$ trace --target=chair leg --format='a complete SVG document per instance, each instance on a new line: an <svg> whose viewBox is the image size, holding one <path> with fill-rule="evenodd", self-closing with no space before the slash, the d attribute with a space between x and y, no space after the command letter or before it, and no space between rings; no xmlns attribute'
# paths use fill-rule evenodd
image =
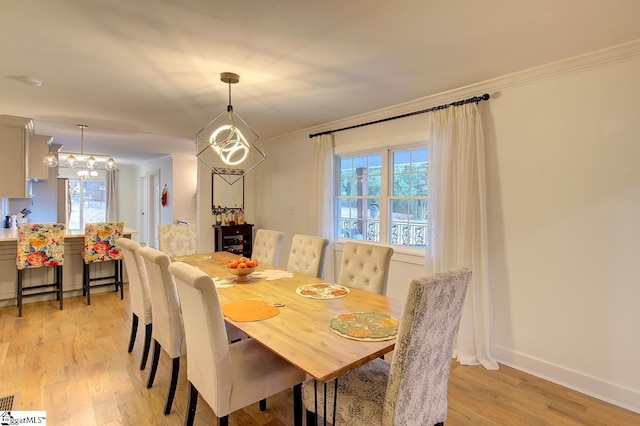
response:
<svg viewBox="0 0 640 426"><path fill-rule="evenodd" d="M62 266L56 266L55 268L56 278L56 282L58 287L59 309L63 311L63 271Z"/></svg>
<svg viewBox="0 0 640 426"><path fill-rule="evenodd" d="M440 422L434 425L435 426L444 426L444 423L442 422Z"/></svg>
<svg viewBox="0 0 640 426"><path fill-rule="evenodd" d="M91 305L90 292L90 265L85 263L84 264L85 269L84 278L84 285L86 289L86 293L87 305Z"/></svg>
<svg viewBox="0 0 640 426"><path fill-rule="evenodd" d="M194 385L189 381L190 386L189 390L188 405L186 413L185 422L185 426L192 426L194 422L195 418L196 409L198 398L198 392Z"/></svg>
<svg viewBox="0 0 640 426"><path fill-rule="evenodd" d="M23 281L23 270L18 270L17 273L17 298L18 314L20 318L22 315L22 303Z"/></svg>
<svg viewBox="0 0 640 426"><path fill-rule="evenodd" d="M166 403L164 414L166 415L170 414L174 398L177 385L178 378L180 366L180 357L173 358L172 369L172 373L171 380Z"/></svg>
<svg viewBox="0 0 640 426"><path fill-rule="evenodd" d="M154 350L152 360L152 364L149 375L147 384L147 388L152 388L154 380L159 360L161 348L159 343L154 338Z"/></svg>
<svg viewBox="0 0 640 426"><path fill-rule="evenodd" d="M306 425L310 426L312 425L316 425L317 423L317 418L315 413L314 412L310 410L306 410Z"/></svg>
<svg viewBox="0 0 640 426"><path fill-rule="evenodd" d="M224 417L219 418L218 424L220 425L218 426L228 426L229 422L229 420L228 416L224 416Z"/></svg>
<svg viewBox="0 0 640 426"><path fill-rule="evenodd" d="M83 259L83 280L82 284L83 296L86 296L86 272L87 264L86 264Z"/></svg>
<svg viewBox="0 0 640 426"><path fill-rule="evenodd" d="M132 315L132 323L128 348L128 353L131 353L133 349L137 333L138 323L138 317L134 312Z"/></svg>
<svg viewBox="0 0 640 426"><path fill-rule="evenodd" d="M150 323L145 326L145 336L143 352L140 366L140 370L144 370L146 366L146 364L148 357L149 352L152 333L152 324Z"/></svg>
<svg viewBox="0 0 640 426"><path fill-rule="evenodd" d="M122 301L124 297L123 290L123 275L122 260L116 260L115 263L115 272L114 276L116 281L115 290L116 292L119 288L120 290L120 296Z"/></svg>
<svg viewBox="0 0 640 426"><path fill-rule="evenodd" d="M263 399L259 401L259 411L261 412L265 412L267 409L267 403L266 399Z"/></svg>
<svg viewBox="0 0 640 426"><path fill-rule="evenodd" d="M293 386L294 408L294 426L302 426L302 383Z"/></svg>

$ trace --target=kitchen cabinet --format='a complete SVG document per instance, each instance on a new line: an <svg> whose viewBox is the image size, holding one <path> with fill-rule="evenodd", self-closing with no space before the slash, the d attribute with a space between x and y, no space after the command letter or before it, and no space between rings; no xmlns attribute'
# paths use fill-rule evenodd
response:
<svg viewBox="0 0 640 426"><path fill-rule="evenodd" d="M49 152L49 146L53 139L51 136L37 135L32 135L29 139L29 156L28 179L37 180L44 180L48 179L49 167L43 163L43 159Z"/></svg>
<svg viewBox="0 0 640 426"><path fill-rule="evenodd" d="M0 198L26 198L30 197L30 186L27 181L28 177L29 139L33 131L33 123L31 119L27 118L5 115L0 115L0 147L3 153L0 157L0 190Z"/></svg>
<svg viewBox="0 0 640 426"><path fill-rule="evenodd" d="M230 225L226 226L218 225L213 225L215 232L215 251L228 251L249 258L251 257L252 249L252 230L253 224L242 224L240 225Z"/></svg>

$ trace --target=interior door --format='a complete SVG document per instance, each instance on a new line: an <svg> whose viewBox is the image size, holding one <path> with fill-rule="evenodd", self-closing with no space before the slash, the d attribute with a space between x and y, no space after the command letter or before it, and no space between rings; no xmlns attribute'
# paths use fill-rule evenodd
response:
<svg viewBox="0 0 640 426"><path fill-rule="evenodd" d="M154 171L147 173L148 193L148 234L149 246L155 248L159 248L158 235L157 228L160 223L160 170L154 170Z"/></svg>

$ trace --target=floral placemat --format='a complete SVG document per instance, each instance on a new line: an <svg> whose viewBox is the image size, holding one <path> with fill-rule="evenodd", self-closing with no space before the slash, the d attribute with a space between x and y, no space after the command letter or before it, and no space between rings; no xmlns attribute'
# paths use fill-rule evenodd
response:
<svg viewBox="0 0 640 426"><path fill-rule="evenodd" d="M234 321L255 321L267 319L275 316L279 314L279 309L272 304L270 304L263 300L242 300L221 306L223 315Z"/></svg>
<svg viewBox="0 0 640 426"><path fill-rule="evenodd" d="M202 261L207 260L211 258L211 255L197 254L192 254L188 255L184 255L175 257L175 260L178 261L188 262L189 261Z"/></svg>
<svg viewBox="0 0 640 426"><path fill-rule="evenodd" d="M340 336L355 340L364 341L381 341L394 339L397 335L399 322L398 320L388 315L375 312L355 312L353 313L342 314L330 320L330 324L331 330Z"/></svg>
<svg viewBox="0 0 640 426"><path fill-rule="evenodd" d="M317 299L332 299L346 296L350 293L350 289L339 284L327 283L317 283L315 284L309 284L301 286L296 289L297 294L305 297Z"/></svg>

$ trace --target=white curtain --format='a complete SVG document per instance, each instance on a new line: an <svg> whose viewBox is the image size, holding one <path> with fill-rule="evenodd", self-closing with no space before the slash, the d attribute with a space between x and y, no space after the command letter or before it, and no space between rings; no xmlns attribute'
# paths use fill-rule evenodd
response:
<svg viewBox="0 0 640 426"><path fill-rule="evenodd" d="M428 171L429 219L431 224L426 264L430 272L437 272L460 266L469 267L472 271L472 278L466 298L458 338L456 359L463 364L481 364L488 369L497 369L498 365L491 355L489 346L493 315L493 306L491 288L488 278L488 258L484 145L481 119L475 103L435 111L430 114L431 143L430 162Z"/></svg>
<svg viewBox="0 0 640 426"><path fill-rule="evenodd" d="M316 235L329 239L329 244L326 252L324 270L324 277L328 280L334 280L334 249L333 240L335 219L334 218L334 206L335 200L333 179L334 181L334 140L333 135L329 134L316 137L312 139L313 145L313 177L314 187L312 192L315 196L312 203L312 229L315 229Z"/></svg>
<svg viewBox="0 0 640 426"><path fill-rule="evenodd" d="M117 179L117 175L116 170L107 170L106 189L106 221L118 221L118 208Z"/></svg>

